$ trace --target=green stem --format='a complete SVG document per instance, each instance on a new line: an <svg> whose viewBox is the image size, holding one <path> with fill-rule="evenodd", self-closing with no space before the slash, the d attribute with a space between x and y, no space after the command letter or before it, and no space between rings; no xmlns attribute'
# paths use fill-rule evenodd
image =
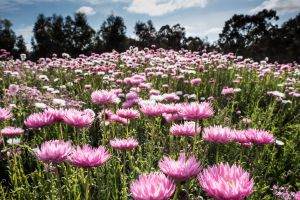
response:
<svg viewBox="0 0 300 200"><path fill-rule="evenodd" d="M180 191L181 191L181 184L179 184L181 183L177 184L175 193L173 197L173 200L178 200L178 196Z"/></svg>
<svg viewBox="0 0 300 200"><path fill-rule="evenodd" d="M85 184L85 200L88 200L89 198L90 183L90 169L88 169L87 172L87 176Z"/></svg>

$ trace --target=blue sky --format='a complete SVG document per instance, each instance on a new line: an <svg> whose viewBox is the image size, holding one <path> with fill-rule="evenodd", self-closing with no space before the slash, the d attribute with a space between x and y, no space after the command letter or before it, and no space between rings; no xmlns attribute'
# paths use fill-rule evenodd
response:
<svg viewBox="0 0 300 200"><path fill-rule="evenodd" d="M24 36L29 48L32 35L32 28L38 14L43 12L46 16L50 16L54 13L59 14L63 16L72 15L76 12L83 12L87 14L89 23L95 30L99 30L99 28L108 15L112 13L123 17L125 21L128 36L134 37L133 28L137 21L146 21L150 18L157 29L166 24L172 25L179 23L186 28L187 36L198 36L201 38L208 37L208 40L212 42L218 39L218 35L221 31L225 21L229 19L234 14L251 14L263 9L275 9L280 17L279 24L294 16L300 12L300 0L0 0L0 18L7 18L12 21L15 32Z"/></svg>

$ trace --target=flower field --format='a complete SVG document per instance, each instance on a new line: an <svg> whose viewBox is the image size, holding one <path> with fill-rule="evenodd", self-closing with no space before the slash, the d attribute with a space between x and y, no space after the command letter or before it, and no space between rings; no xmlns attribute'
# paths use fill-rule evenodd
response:
<svg viewBox="0 0 300 200"><path fill-rule="evenodd" d="M244 199L300 199L300 161L300 66L296 64L281 64L264 61L257 62L230 54L223 55L216 52L198 52L146 49L140 50L131 48L122 53L114 52L72 58L66 53L60 59L55 55L51 58L41 58L35 62L26 59L18 60L6 59L7 52L1 50L0 73L1 100L0 109L0 146L1 150L0 167L0 199L134 199L138 200L195 199L239 200Z"/></svg>

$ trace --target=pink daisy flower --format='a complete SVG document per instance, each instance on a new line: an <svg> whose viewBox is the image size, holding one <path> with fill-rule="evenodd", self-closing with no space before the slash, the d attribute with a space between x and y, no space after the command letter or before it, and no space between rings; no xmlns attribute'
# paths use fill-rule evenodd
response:
<svg viewBox="0 0 300 200"><path fill-rule="evenodd" d="M178 120L182 120L183 118L181 115L176 113L174 114L163 113L162 116L167 122L178 121Z"/></svg>
<svg viewBox="0 0 300 200"><path fill-rule="evenodd" d="M101 105L115 104L119 102L119 99L115 93L111 91L103 90L99 90L95 91L91 94L92 102L96 104Z"/></svg>
<svg viewBox="0 0 300 200"><path fill-rule="evenodd" d="M81 128L90 126L93 122L94 121L94 117L91 113L83 111L79 111L74 109L70 109L65 111L65 114L63 118L63 121L67 124L71 126L73 126Z"/></svg>
<svg viewBox="0 0 300 200"><path fill-rule="evenodd" d="M199 183L208 196L218 200L242 200L249 196L253 191L254 180L251 178L249 173L245 171L240 167L236 165L229 166L229 164L224 164L222 163L208 168L203 170L200 174L198 178Z"/></svg>
<svg viewBox="0 0 300 200"><path fill-rule="evenodd" d="M249 142L251 142L255 144L272 144L274 141L274 136L270 133L266 131L262 130L252 129L248 129L245 134L246 134L246 136L249 140Z"/></svg>
<svg viewBox="0 0 300 200"><path fill-rule="evenodd" d="M152 105L150 104L146 104L141 106L141 111L144 115L149 116L158 116L162 114L163 112L162 106L160 104L156 104Z"/></svg>
<svg viewBox="0 0 300 200"><path fill-rule="evenodd" d="M214 115L214 111L213 109L210 104L211 103L205 102L200 103L194 102L193 103L187 104L184 106L182 106L181 110L179 113L183 116L185 120L199 120L206 119Z"/></svg>
<svg viewBox="0 0 300 200"><path fill-rule="evenodd" d="M55 123L55 119L53 115L50 113L34 113L30 115L29 115L24 122L25 126L29 128L39 128L50 125L54 123Z"/></svg>
<svg viewBox="0 0 300 200"><path fill-rule="evenodd" d="M155 172L147 174L140 175L138 179L132 182L130 188L131 196L136 200L166 200L170 198L173 194L175 192L176 186L173 180L169 178L168 178L162 173L153 173Z"/></svg>
<svg viewBox="0 0 300 200"><path fill-rule="evenodd" d="M6 93L10 96L15 96L19 90L20 89L19 85L14 84L10 84L9 86L8 93Z"/></svg>
<svg viewBox="0 0 300 200"><path fill-rule="evenodd" d="M139 111L138 110L130 109L120 109L118 110L117 111L117 115L123 118L131 119L135 119L139 117L140 115Z"/></svg>
<svg viewBox="0 0 300 200"><path fill-rule="evenodd" d="M246 135L246 131L244 130L234 130L233 129L232 134L233 141L237 142L244 146L251 146L252 144L251 142Z"/></svg>
<svg viewBox="0 0 300 200"><path fill-rule="evenodd" d="M6 120L13 118L12 117L11 111L9 109L1 108L0 109L0 122Z"/></svg>
<svg viewBox="0 0 300 200"><path fill-rule="evenodd" d="M77 146L76 148L69 157L69 159L72 165L80 167L87 168L97 167L102 165L107 161L109 160L110 156L110 155L107 151L104 146L99 146L98 148L94 148L88 145L83 145L83 147Z"/></svg>
<svg viewBox="0 0 300 200"><path fill-rule="evenodd" d="M197 85L201 83L203 81L199 78L194 78L196 79L193 79L190 81L192 85Z"/></svg>
<svg viewBox="0 0 300 200"><path fill-rule="evenodd" d="M235 92L234 88L224 87L222 90L221 94L224 95L228 95L236 93Z"/></svg>
<svg viewBox="0 0 300 200"><path fill-rule="evenodd" d="M217 126L212 126L210 127L204 128L204 132L203 136L204 140L212 142L223 143L231 142L232 140L232 133L231 129L227 127Z"/></svg>
<svg viewBox="0 0 300 200"><path fill-rule="evenodd" d="M123 124L124 125L126 125L130 123L129 119L123 118L117 115L113 114L114 115L110 116L109 121L112 121Z"/></svg>
<svg viewBox="0 0 300 200"><path fill-rule="evenodd" d="M195 127L196 126L195 122L184 122L184 124L174 124L174 125L170 127L170 131L173 135L178 136L194 136L200 133L201 129L199 126Z"/></svg>
<svg viewBox="0 0 300 200"><path fill-rule="evenodd" d="M185 181L199 174L199 173L202 169L202 167L197 161L195 157L196 156L192 156L188 158L187 159L184 153L181 153L178 158L178 160L175 160L169 157L164 157L162 161L159 162L159 167L162 172L178 181Z"/></svg>
<svg viewBox="0 0 300 200"><path fill-rule="evenodd" d="M110 145L111 145L113 149L124 150L130 150L136 148L138 145L138 141L136 139L129 137L131 138L122 139L116 138L112 140L110 140Z"/></svg>
<svg viewBox="0 0 300 200"><path fill-rule="evenodd" d="M53 116L55 122L62 122L65 114L66 110L59 108L61 109L57 109L49 108L43 112L46 113L47 113Z"/></svg>
<svg viewBox="0 0 300 200"><path fill-rule="evenodd" d="M21 128L19 128L8 126L6 127L1 130L1 134L5 136L18 136L24 133L24 130Z"/></svg>
<svg viewBox="0 0 300 200"><path fill-rule="evenodd" d="M41 144L41 147L37 149L36 154L37 158L42 161L46 163L52 162L53 163L59 163L65 161L72 150L72 145L70 141L64 142L66 141L60 140L49 140L51 141L47 141Z"/></svg>

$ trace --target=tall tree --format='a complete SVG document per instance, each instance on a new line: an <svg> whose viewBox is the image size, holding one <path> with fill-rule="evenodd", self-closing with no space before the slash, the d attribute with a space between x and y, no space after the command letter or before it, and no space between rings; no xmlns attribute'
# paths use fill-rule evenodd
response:
<svg viewBox="0 0 300 200"><path fill-rule="evenodd" d="M158 47L160 47L170 49L178 50L183 47L182 46L183 42L185 38L185 28L180 26L180 24L177 24L171 27L169 25L165 25L161 27L157 34L156 41Z"/></svg>
<svg viewBox="0 0 300 200"><path fill-rule="evenodd" d="M93 48L93 40L95 36L95 32L90 26L87 22L87 19L85 14L81 13L75 13L74 18L73 27L71 36L72 36L71 40L72 48L72 54L73 56L77 56L80 54L85 54L90 53Z"/></svg>
<svg viewBox="0 0 300 200"><path fill-rule="evenodd" d="M12 23L7 19L0 19L0 48L4 49L9 52L12 52L16 41L16 36L14 32L11 27L12 27Z"/></svg>
<svg viewBox="0 0 300 200"><path fill-rule="evenodd" d="M53 53L60 55L65 52L67 51L66 46L66 36L64 30L64 20L62 16L53 15L51 19L51 33L52 45L52 49Z"/></svg>
<svg viewBox="0 0 300 200"><path fill-rule="evenodd" d="M203 42L205 41L203 41L198 37L190 37L192 36L189 37L184 39L183 43L183 47L186 49L193 51L199 51L206 48L207 46L208 45Z"/></svg>
<svg viewBox="0 0 300 200"><path fill-rule="evenodd" d="M34 25L33 32L34 36L33 47L35 58L44 57L50 57L53 52L52 48L53 48L51 32L52 32L52 28L51 19L50 17L46 17L42 14L39 14L37 18L37 20Z"/></svg>
<svg viewBox="0 0 300 200"><path fill-rule="evenodd" d="M134 33L137 35L138 39L138 46L141 47L149 47L154 44L156 35L156 30L151 20L148 20L147 23L145 23L138 21L135 25L134 29Z"/></svg>
<svg viewBox="0 0 300 200"><path fill-rule="evenodd" d="M25 54L27 55L28 53L26 45L24 39L22 35L21 35L17 37L16 42L16 48L15 53L17 57L20 57L20 54Z"/></svg>
<svg viewBox="0 0 300 200"><path fill-rule="evenodd" d="M278 58L281 60L285 62L298 61L296 62L300 63L300 12L296 17L285 22L283 24L278 35L278 38L281 38L281 47L283 47L285 54L282 56L286 55L285 59L284 57ZM282 50L278 49L278 51L282 52Z"/></svg>
<svg viewBox="0 0 300 200"><path fill-rule="evenodd" d="M222 32L219 37L218 43L221 49L225 52L232 52L241 55L247 56L251 56L249 49L253 47L258 45L254 45L259 42L261 38L267 35L277 28L276 26L272 24L273 20L278 20L278 16L276 15L276 11L272 10L263 10L254 15L234 15L232 18L225 22L225 25Z"/></svg>
<svg viewBox="0 0 300 200"><path fill-rule="evenodd" d="M103 23L100 29L99 34L101 37L104 43L104 47L106 51L110 51L114 49L118 51L124 51L126 48L125 41L126 43L126 34L125 36L126 28L123 18L119 16L116 16L112 14Z"/></svg>

